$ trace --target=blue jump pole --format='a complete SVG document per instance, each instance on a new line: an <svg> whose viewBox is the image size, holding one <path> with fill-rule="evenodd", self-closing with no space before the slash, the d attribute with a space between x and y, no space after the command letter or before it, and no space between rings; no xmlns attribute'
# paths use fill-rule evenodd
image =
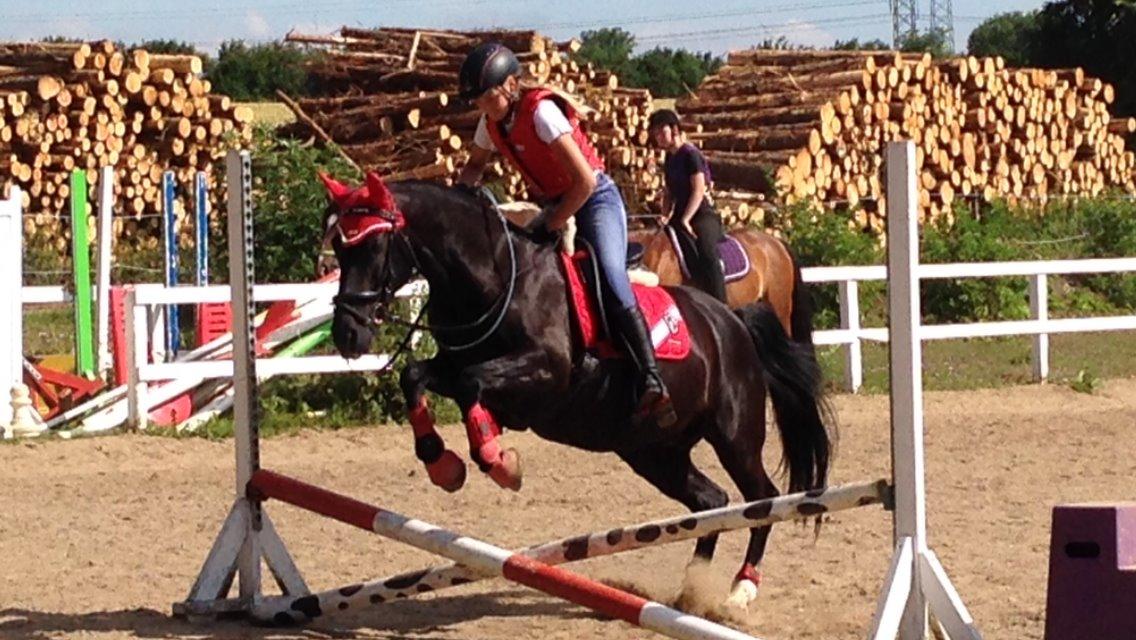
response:
<svg viewBox="0 0 1136 640"><path fill-rule="evenodd" d="M209 232L208 221L208 190L205 172L197 172L195 179L195 208L196 230L196 286L205 286L209 281L208 265L209 250L208 245Z"/></svg>
<svg viewBox="0 0 1136 640"><path fill-rule="evenodd" d="M163 217L166 248L165 255L166 259L164 284L168 287L176 286L178 282L178 270L179 258L176 214L175 208L176 185L174 172L166 171L163 175ZM165 318L166 324L166 358L171 361L175 358L180 344L179 311L178 306L171 305L166 308Z"/></svg>

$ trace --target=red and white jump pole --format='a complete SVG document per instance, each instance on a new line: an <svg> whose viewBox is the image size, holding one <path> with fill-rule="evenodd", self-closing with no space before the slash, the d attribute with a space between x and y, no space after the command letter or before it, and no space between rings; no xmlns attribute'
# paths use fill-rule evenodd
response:
<svg viewBox="0 0 1136 640"><path fill-rule="evenodd" d="M605 585L564 569L556 567L470 537L463 536L423 521L410 518L268 470L257 470L249 483L250 498L272 498L434 553L464 565L484 576L499 576L638 626L681 640L754 640L752 636Z"/></svg>
<svg viewBox="0 0 1136 640"><path fill-rule="evenodd" d="M558 565L695 539L712 534L763 526L794 519L803 519L859 507L890 502L890 486L884 479L876 482L854 484L732 505L716 509L576 535L516 550L512 553L550 565ZM447 564L399 574L302 596L265 597L252 612L254 618L279 624L302 623L323 615L349 611L384 603L389 603L490 578L464 564Z"/></svg>

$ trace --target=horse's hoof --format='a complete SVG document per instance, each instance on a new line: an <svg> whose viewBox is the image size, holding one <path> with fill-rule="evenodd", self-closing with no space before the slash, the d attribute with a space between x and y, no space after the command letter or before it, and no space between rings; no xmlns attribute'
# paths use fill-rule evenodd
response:
<svg viewBox="0 0 1136 640"><path fill-rule="evenodd" d="M447 448L438 460L431 464L427 465L427 471L432 483L451 493L458 491L464 485L466 478L466 467L464 461L455 453Z"/></svg>
<svg viewBox="0 0 1136 640"><path fill-rule="evenodd" d="M512 447L501 452L499 460L488 470L488 474L500 487L515 491L519 491L522 485L523 475L519 453Z"/></svg>
<svg viewBox="0 0 1136 640"><path fill-rule="evenodd" d="M727 607L745 611L757 597L758 593L758 588L756 584L750 580L746 579L742 579L735 582L730 594L724 603Z"/></svg>

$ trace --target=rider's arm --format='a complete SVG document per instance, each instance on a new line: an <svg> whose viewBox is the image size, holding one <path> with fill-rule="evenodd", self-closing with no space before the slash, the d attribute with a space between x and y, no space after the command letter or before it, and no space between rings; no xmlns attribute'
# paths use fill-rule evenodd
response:
<svg viewBox="0 0 1136 640"><path fill-rule="evenodd" d="M570 174L572 185L559 201L546 223L550 229L556 230L562 228L570 217L576 213L590 197L596 186L595 171L585 158L580 148L571 135L564 134L552 141L550 146L563 171Z"/></svg>
<svg viewBox="0 0 1136 640"><path fill-rule="evenodd" d="M706 182L705 175L701 170L696 173L692 174L690 178L691 184L691 194L681 219L684 224L689 225L701 205L706 192Z"/></svg>
<svg viewBox="0 0 1136 640"><path fill-rule="evenodd" d="M667 224L673 216L674 212L673 210L674 204L673 200L667 187L663 185L661 198L662 218L662 224Z"/></svg>
<svg viewBox="0 0 1136 640"><path fill-rule="evenodd" d="M476 187L481 180L488 162L493 152L476 145L471 145L469 159L462 169L459 175L458 182L471 187Z"/></svg>

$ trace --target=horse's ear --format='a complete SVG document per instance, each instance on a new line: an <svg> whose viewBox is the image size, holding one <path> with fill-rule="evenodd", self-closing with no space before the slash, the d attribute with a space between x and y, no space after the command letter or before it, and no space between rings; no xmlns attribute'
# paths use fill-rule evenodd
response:
<svg viewBox="0 0 1136 640"><path fill-rule="evenodd" d="M324 172L319 172L318 176L323 183L328 193L329 197L333 202L338 203L346 196L352 192L351 188L341 183Z"/></svg>
<svg viewBox="0 0 1136 640"><path fill-rule="evenodd" d="M365 183L368 190L369 199L374 206L379 210L393 213L399 211L393 195L387 187L382 179L377 173L371 171L366 174Z"/></svg>

